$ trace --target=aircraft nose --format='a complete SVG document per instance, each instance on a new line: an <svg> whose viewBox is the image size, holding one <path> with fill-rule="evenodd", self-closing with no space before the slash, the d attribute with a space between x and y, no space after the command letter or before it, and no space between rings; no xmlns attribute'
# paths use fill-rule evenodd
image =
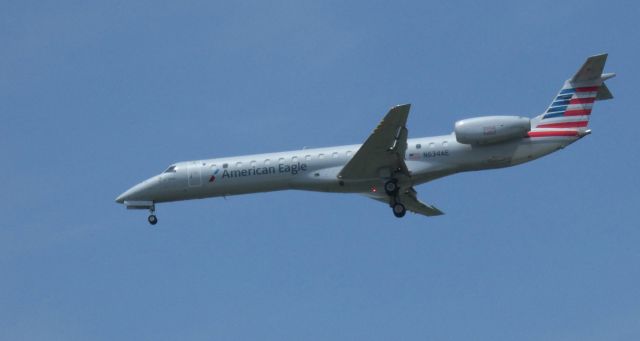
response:
<svg viewBox="0 0 640 341"><path fill-rule="evenodd" d="M144 181L132 187L117 197L115 200L116 203L123 203L127 200L153 200L149 197L150 195L150 190L152 187L155 177Z"/></svg>
<svg viewBox="0 0 640 341"><path fill-rule="evenodd" d="M116 203L120 203L120 204L124 203L125 198L126 196L125 197L126 192L123 193L116 198L115 201Z"/></svg>
<svg viewBox="0 0 640 341"><path fill-rule="evenodd" d="M119 195L115 200L116 204L117 203L123 204L125 200L128 200L132 198L138 193L141 191L141 187L142 183L137 185L136 185Z"/></svg>

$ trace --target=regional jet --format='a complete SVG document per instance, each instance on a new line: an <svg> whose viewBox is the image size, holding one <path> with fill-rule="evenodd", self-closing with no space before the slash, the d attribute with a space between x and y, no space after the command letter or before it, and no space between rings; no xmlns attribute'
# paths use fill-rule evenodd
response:
<svg viewBox="0 0 640 341"><path fill-rule="evenodd" d="M588 58L575 75L568 79L543 113L532 118L517 116L488 116L463 119L455 123L453 132L447 135L409 139L406 124L411 104L399 105L391 108L363 144L350 145L180 162L171 165L163 172L135 185L116 198L116 202L128 208L149 210L148 222L154 226L158 220L155 214L156 204L184 200L293 189L300 190L362 194L388 205L396 217L403 217L407 211L427 216L437 216L443 214L441 210L418 199L415 186L455 173L508 167L534 160L563 148L589 134L588 123L594 102L613 98L604 81L615 76L615 73L602 73L608 54L601 54Z"/></svg>

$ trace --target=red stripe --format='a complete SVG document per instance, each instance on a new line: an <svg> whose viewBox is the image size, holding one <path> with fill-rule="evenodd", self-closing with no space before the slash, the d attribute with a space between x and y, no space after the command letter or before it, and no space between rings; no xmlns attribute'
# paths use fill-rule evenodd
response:
<svg viewBox="0 0 640 341"><path fill-rule="evenodd" d="M552 123L539 125L536 127L541 128L567 128L582 127L586 127L588 123L588 121L575 121L573 122L566 122Z"/></svg>
<svg viewBox="0 0 640 341"><path fill-rule="evenodd" d="M590 97L592 98L574 98L570 100L569 105L574 104L587 104L594 103L595 99L596 98Z"/></svg>
<svg viewBox="0 0 640 341"><path fill-rule="evenodd" d="M578 92L591 92L596 91L600 88L598 86L594 86L592 87L580 87L575 89L577 93Z"/></svg>
<svg viewBox="0 0 640 341"><path fill-rule="evenodd" d="M578 132L576 131L531 131L527 133L529 137L545 137L564 136L578 136Z"/></svg>
<svg viewBox="0 0 640 341"><path fill-rule="evenodd" d="M564 114L564 116L577 116L590 115L591 111L591 109L576 109L572 110L567 110Z"/></svg>

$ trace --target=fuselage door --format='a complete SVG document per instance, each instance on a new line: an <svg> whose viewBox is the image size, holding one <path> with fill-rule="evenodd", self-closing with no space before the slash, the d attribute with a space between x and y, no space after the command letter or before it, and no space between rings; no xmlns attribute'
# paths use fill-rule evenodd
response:
<svg viewBox="0 0 640 341"><path fill-rule="evenodd" d="M199 164L200 163L195 162L188 164L188 183L190 187L194 187L201 186L202 182L201 177L201 168Z"/></svg>

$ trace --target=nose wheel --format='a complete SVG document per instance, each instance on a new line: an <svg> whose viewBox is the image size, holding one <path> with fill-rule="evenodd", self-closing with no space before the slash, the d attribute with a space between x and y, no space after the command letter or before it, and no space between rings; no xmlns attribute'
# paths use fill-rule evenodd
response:
<svg viewBox="0 0 640 341"><path fill-rule="evenodd" d="M148 217L148 222L152 225L156 225L158 221L158 220L155 214L155 205L149 208L150 214Z"/></svg>

